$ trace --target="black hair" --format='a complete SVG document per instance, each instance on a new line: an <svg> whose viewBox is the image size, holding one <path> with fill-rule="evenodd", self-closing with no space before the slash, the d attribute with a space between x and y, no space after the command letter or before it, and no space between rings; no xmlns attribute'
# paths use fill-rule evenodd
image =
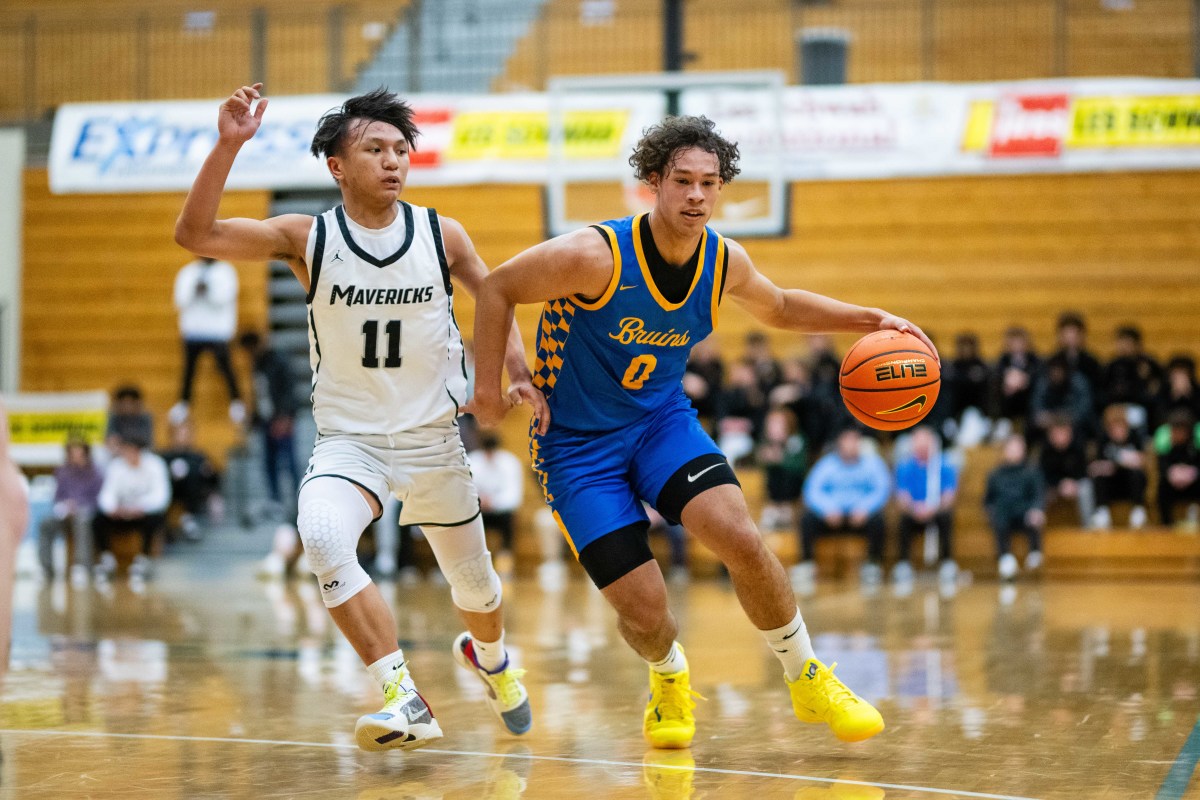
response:
<svg viewBox="0 0 1200 800"><path fill-rule="evenodd" d="M383 87L368 93L353 97L345 101L341 107L332 109L320 119L311 144L311 152L316 158L327 157L340 154L345 139L357 120L380 121L394 126L402 133L410 148L414 148L419 132L414 122L414 112L413 107Z"/></svg>
<svg viewBox="0 0 1200 800"><path fill-rule="evenodd" d="M1142 334L1140 330L1136 325L1130 324L1120 325L1116 330L1116 337L1128 339L1138 344L1142 343Z"/></svg>
<svg viewBox="0 0 1200 800"><path fill-rule="evenodd" d="M1078 328L1081 332L1086 332L1086 324L1082 314L1076 311L1065 311L1060 314L1057 321L1056 330L1061 330L1067 327L1073 327Z"/></svg>
<svg viewBox="0 0 1200 800"><path fill-rule="evenodd" d="M142 393L139 387L130 384L117 387L113 393L113 400L119 400L128 399L141 401L142 397Z"/></svg>
<svg viewBox="0 0 1200 800"><path fill-rule="evenodd" d="M656 173L661 177L671 170L680 151L688 148L695 147L717 156L721 181L726 183L731 182L740 171L738 164L740 157L738 145L722 137L715 129L715 122L703 116L674 116L666 118L662 123L645 129L629 160L637 179L647 181L651 175Z"/></svg>

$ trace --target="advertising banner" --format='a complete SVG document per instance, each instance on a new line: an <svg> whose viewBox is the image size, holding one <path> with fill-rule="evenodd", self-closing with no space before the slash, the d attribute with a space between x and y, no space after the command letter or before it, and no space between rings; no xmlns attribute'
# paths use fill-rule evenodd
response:
<svg viewBox="0 0 1200 800"><path fill-rule="evenodd" d="M846 179L1001 173L1200 168L1200 81L1160 79L1082 79L975 84L892 84L786 88L780 109L771 93L722 88L683 90L681 100L684 113L706 113L727 136L739 141L748 164L777 164L788 179ZM51 188L57 192L186 191L216 138L217 101L64 105L56 115L50 157ZM529 93L475 96L415 95L411 99L422 135L412 156L413 185L547 182L551 175L549 96ZM241 152L229 180L230 188L287 189L333 187L324 164L308 150L319 117L344 99L333 95L272 98L263 127ZM629 92L571 96L563 111L564 155L572 172L620 179L630 170L624 161L643 129L662 117L663 94L633 88Z"/></svg>

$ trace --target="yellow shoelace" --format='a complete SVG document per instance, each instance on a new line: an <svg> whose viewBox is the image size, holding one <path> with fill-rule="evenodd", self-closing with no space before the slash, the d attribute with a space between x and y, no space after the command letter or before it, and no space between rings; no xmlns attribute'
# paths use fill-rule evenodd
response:
<svg viewBox="0 0 1200 800"><path fill-rule="evenodd" d="M838 663L834 661L827 671L829 676L823 681L825 690L823 695L817 695L825 700L828 707L838 707L847 702L857 702L857 698L840 679L833 675Z"/></svg>
<svg viewBox="0 0 1200 800"><path fill-rule="evenodd" d="M514 706L520 701L521 695L520 679L527 671L523 669L511 668L505 670L497 675L488 676L494 680L490 681L497 694L499 700L506 706Z"/></svg>
<svg viewBox="0 0 1200 800"><path fill-rule="evenodd" d="M696 704L692 698L703 700L707 699L689 687L685 689L678 681L663 681L659 682L657 708L661 719L681 719L685 716L685 712L695 708Z"/></svg>

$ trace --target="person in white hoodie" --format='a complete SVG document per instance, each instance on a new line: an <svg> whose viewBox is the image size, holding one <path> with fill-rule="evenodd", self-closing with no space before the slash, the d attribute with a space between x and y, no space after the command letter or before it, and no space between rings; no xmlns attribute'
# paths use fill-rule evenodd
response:
<svg viewBox="0 0 1200 800"><path fill-rule="evenodd" d="M229 345L236 331L237 321L238 280L235 268L230 263L212 258L199 258L183 266L177 275L174 286L174 303L179 313L179 325L184 347L184 369L179 401L170 409L169 418L173 425L181 425L189 416L196 365L200 355L206 351L211 352L225 381L230 399L229 414L232 421L239 425L245 420L246 412L231 364Z"/></svg>
<svg viewBox="0 0 1200 800"><path fill-rule="evenodd" d="M127 435L121 440L116 457L108 464L97 502L97 512L93 523L100 556L95 568L95 580L106 582L115 570L116 560L111 550L112 533L124 530L135 530L143 536L142 552L135 556L129 570L131 582L143 581L149 574L151 548L155 534L162 528L171 498L171 484L168 470L162 458L147 450L149 443L134 435Z"/></svg>

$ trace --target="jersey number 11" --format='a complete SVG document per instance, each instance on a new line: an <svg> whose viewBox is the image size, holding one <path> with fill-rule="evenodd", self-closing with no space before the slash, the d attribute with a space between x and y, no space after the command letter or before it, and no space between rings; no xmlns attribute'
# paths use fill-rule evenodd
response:
<svg viewBox="0 0 1200 800"><path fill-rule="evenodd" d="M401 366L402 361L400 353L401 337L401 320L392 320L386 322L384 327L386 338L386 355L381 365L385 368L397 368ZM363 323L362 332L364 339L364 349L361 364L367 368L377 368L381 366L378 354L379 324L378 320L368 320Z"/></svg>

